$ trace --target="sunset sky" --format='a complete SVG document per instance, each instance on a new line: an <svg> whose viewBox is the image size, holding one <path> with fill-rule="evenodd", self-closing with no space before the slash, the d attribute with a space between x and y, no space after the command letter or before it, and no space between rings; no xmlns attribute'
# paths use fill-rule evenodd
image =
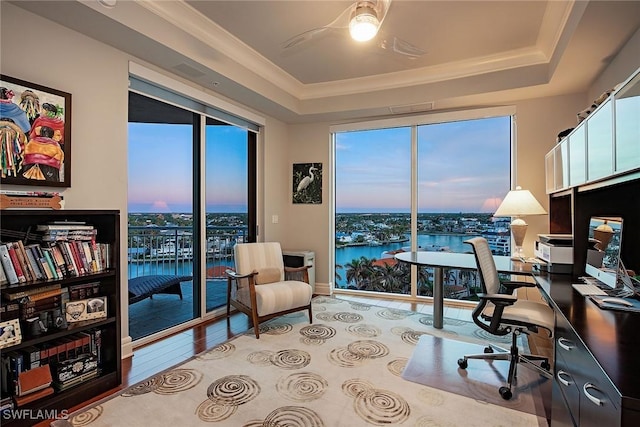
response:
<svg viewBox="0 0 640 427"><path fill-rule="evenodd" d="M493 212L510 188L510 117L494 118L420 126L418 132L418 162L419 212ZM336 137L336 208L338 212L408 212L410 207L410 127L342 133ZM130 123L129 128L129 212L192 212L192 166L191 127L184 125ZM246 212L246 157L246 131L232 126L207 126L207 165L211 165L207 173L207 212Z"/></svg>

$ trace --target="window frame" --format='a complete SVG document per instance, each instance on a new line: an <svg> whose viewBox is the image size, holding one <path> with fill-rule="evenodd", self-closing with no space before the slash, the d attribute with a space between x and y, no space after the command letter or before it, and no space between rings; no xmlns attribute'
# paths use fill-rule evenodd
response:
<svg viewBox="0 0 640 427"><path fill-rule="evenodd" d="M360 294L366 291L368 295L375 294L386 294L369 291L352 290L337 288L334 280L336 264L335 254L336 216L336 175L335 171L336 163L336 134L346 132L352 132L404 127L411 127L411 235L410 239L412 252L417 249L418 186L418 172L417 168L418 160L418 126L434 124L509 116L511 117L510 142L510 188L514 188L517 174L516 106L495 106L483 108L442 112L412 116L381 119L332 125L329 129L330 133L329 177L331 184L329 231L329 266L330 288L332 292L347 294L351 293ZM433 298L417 295L417 266L411 265L411 291L410 295L402 294L392 294L394 298L416 300Z"/></svg>

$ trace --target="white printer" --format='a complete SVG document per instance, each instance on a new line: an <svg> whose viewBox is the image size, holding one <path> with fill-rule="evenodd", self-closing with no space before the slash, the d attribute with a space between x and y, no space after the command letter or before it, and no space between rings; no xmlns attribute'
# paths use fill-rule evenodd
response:
<svg viewBox="0 0 640 427"><path fill-rule="evenodd" d="M570 234L538 234L538 239L535 243L534 253L536 257L546 262L548 271L552 273L568 274L572 272L573 262L573 236Z"/></svg>

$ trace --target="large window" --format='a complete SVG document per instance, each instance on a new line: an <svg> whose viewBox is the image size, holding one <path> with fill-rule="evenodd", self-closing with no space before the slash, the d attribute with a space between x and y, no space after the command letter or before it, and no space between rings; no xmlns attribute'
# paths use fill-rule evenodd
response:
<svg viewBox="0 0 640 427"><path fill-rule="evenodd" d="M257 126L203 104L198 104L191 98L183 98L160 87L132 78L132 90L129 95L128 179L128 278L157 275L185 276L181 284L160 290L151 297L129 305L129 333L133 340L140 340L186 322L201 318L226 307L226 283L224 271L234 266L233 247L236 242L255 241L256 219L255 211Z"/></svg>
<svg viewBox="0 0 640 427"><path fill-rule="evenodd" d="M424 296L432 296L433 273L428 269L414 269L414 278L408 265L397 263L393 256L398 252L412 250L466 252L471 250L463 241L476 235L488 238L494 254L510 254L510 238L507 219L491 217L500 202L500 198L510 190L511 176L512 115L498 114L487 118L486 114L470 113L467 118L458 116L448 121L445 115L438 121L404 123L388 121L334 129L335 225L334 257L336 290L353 290ZM473 299L478 286L475 274L454 270L445 272L445 298Z"/></svg>

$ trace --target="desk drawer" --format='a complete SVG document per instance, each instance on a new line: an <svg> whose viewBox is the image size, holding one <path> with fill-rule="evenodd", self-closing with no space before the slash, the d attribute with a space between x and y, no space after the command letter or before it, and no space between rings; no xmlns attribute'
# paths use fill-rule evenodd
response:
<svg viewBox="0 0 640 427"><path fill-rule="evenodd" d="M563 396L571 416L574 420L575 424L578 424L580 412L580 392L575 378L574 378L572 366L567 363L562 355L556 354L554 371L555 379L559 389Z"/></svg>
<svg viewBox="0 0 640 427"><path fill-rule="evenodd" d="M620 396L608 377L578 337L565 319L560 316L557 319L555 341L556 366L555 373L570 410L577 424L581 426L610 427L620 426Z"/></svg>

